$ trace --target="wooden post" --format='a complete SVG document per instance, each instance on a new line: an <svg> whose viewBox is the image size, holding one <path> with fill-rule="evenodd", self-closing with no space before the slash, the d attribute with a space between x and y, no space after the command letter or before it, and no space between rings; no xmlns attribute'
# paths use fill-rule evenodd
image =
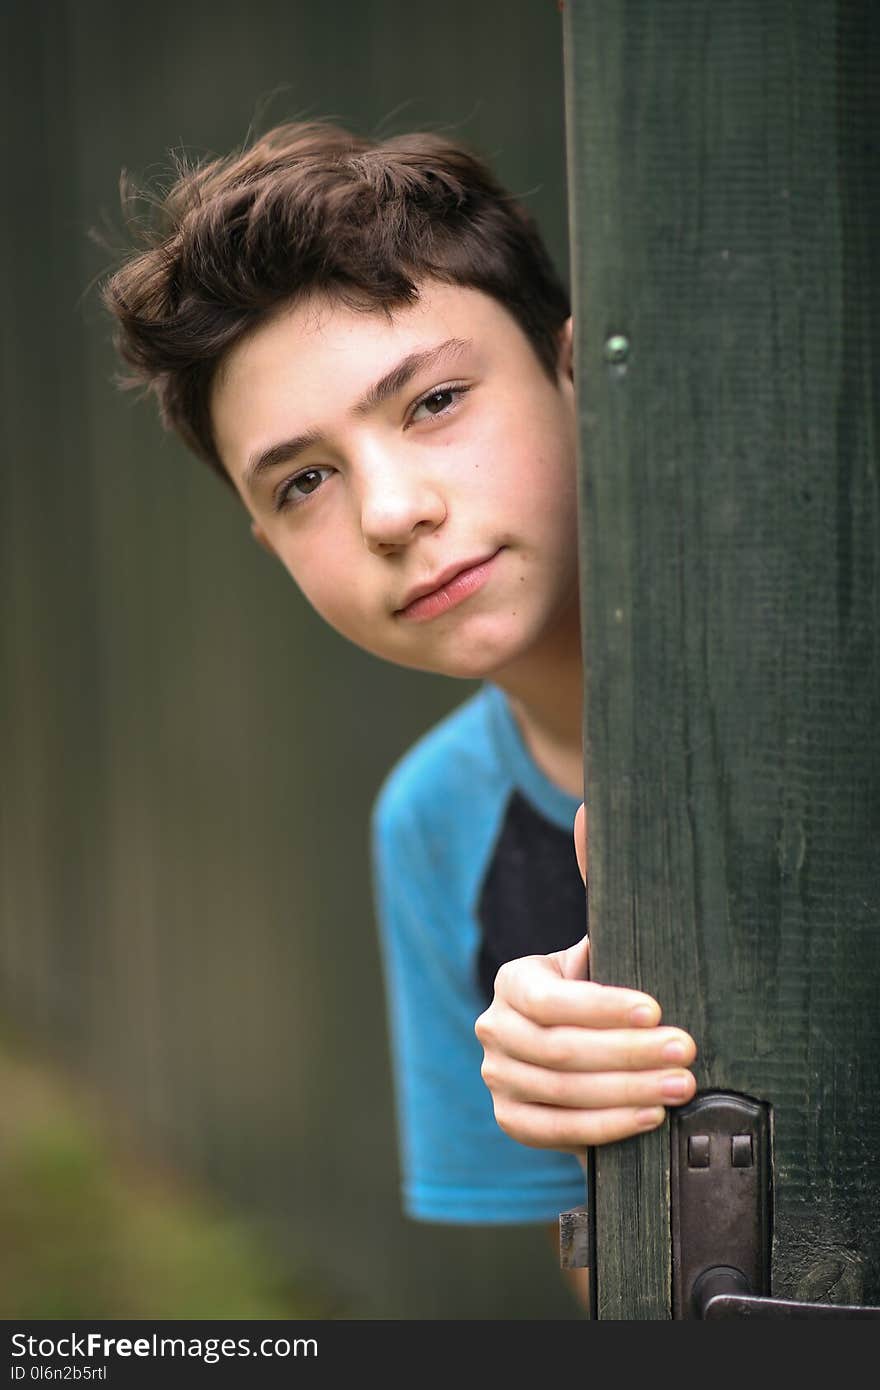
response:
<svg viewBox="0 0 880 1390"><path fill-rule="evenodd" d="M699 1043L698 1085L743 1091L773 1106L775 1199L772 1293L835 1303L880 1303L880 467L880 8L870 0L565 0L565 43L580 439L587 805L590 831L590 908L593 978L645 987ZM600 1318L663 1319L670 1317L669 1140L667 1125L650 1136L595 1151L596 1300Z"/></svg>

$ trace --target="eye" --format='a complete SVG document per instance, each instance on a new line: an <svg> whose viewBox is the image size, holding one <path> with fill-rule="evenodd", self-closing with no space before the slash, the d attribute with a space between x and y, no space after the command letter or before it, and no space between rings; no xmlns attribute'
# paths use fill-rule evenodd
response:
<svg viewBox="0 0 880 1390"><path fill-rule="evenodd" d="M304 470L281 484L274 497L274 511L279 512L290 506L295 506L307 500L307 498L318 490L327 477L333 473L334 469L323 467L315 467Z"/></svg>
<svg viewBox="0 0 880 1390"><path fill-rule="evenodd" d="M410 424L451 413L459 406L460 400L470 388L462 385L451 385L433 389L419 400L414 407L409 420Z"/></svg>

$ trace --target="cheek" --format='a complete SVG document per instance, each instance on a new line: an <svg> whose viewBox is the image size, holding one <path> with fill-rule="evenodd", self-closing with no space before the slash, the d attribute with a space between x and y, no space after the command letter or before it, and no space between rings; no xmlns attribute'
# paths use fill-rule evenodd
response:
<svg viewBox="0 0 880 1390"><path fill-rule="evenodd" d="M332 625L337 626L336 615L341 612L344 605L341 601L346 591L339 565L334 559L334 552L321 555L312 553L308 546L298 547L295 553L289 551L281 553L282 564L302 595L319 616Z"/></svg>
<svg viewBox="0 0 880 1390"><path fill-rule="evenodd" d="M524 421L506 421L504 429L496 436L495 445L486 451L487 481L500 495L516 499L553 523L569 514L577 495L577 486L573 431L570 422L560 414L554 397L551 409L543 398L538 398L523 410Z"/></svg>
<svg viewBox="0 0 880 1390"><path fill-rule="evenodd" d="M535 541L544 563L560 578L569 583L577 568L579 543L577 479L573 463L569 466L552 460L542 460L541 482L530 492Z"/></svg>
<svg viewBox="0 0 880 1390"><path fill-rule="evenodd" d="M567 539L576 534L578 494L576 471L573 460L562 450L546 447L546 443L525 459L512 484L522 509L541 532Z"/></svg>
<svg viewBox="0 0 880 1390"><path fill-rule="evenodd" d="M302 595L321 619L342 636L363 646L370 636L368 620L363 613L361 600L364 593L364 586L353 574L352 567L346 563L343 555L337 552L333 555L323 554L312 563L304 563L299 556L295 565L284 563Z"/></svg>
<svg viewBox="0 0 880 1390"><path fill-rule="evenodd" d="M300 591L318 615L333 628L347 636L351 628L351 615L348 611L345 599L346 591L340 582L333 584L332 579L332 567L327 567L321 576L312 582L299 583Z"/></svg>

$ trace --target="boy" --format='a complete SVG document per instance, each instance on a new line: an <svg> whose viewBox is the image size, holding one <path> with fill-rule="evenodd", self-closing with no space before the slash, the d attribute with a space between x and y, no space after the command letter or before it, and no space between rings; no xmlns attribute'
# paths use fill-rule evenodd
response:
<svg viewBox="0 0 880 1390"><path fill-rule="evenodd" d="M694 1042L681 1030L659 1027L660 1007L647 995L586 982L580 654L576 527L575 418L568 299L530 220L473 154L437 136L410 135L374 144L328 124L279 126L245 152L183 175L164 200L166 223L104 289L125 359L157 395L164 420L239 493L256 539L280 560L318 613L350 641L399 665L484 681L480 691L411 750L384 783L374 814L374 865L394 1060L406 1211L417 1219L468 1222L547 1221L583 1199L582 1151L653 1127L694 1092ZM569 838L575 812L579 876Z"/></svg>

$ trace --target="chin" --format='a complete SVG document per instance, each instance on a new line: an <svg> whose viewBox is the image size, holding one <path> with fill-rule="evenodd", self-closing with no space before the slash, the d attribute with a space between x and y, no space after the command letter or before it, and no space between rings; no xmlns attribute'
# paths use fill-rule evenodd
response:
<svg viewBox="0 0 880 1390"><path fill-rule="evenodd" d="M412 663L421 669L452 678L472 680L495 680L525 655L534 644L523 634L504 634L503 638L497 633L483 635L481 639L450 643L448 648L430 661Z"/></svg>
<svg viewBox="0 0 880 1390"><path fill-rule="evenodd" d="M389 656L382 653L382 659L403 668L422 672L426 674L438 675L452 679L471 680L491 679L491 671L487 667L486 662L476 658L470 661L464 657L459 660L451 660L447 661L424 659L402 655Z"/></svg>
<svg viewBox="0 0 880 1390"><path fill-rule="evenodd" d="M352 642L379 659L404 668L456 679L477 681L494 679L525 656L533 649L540 627L534 616L507 614L503 616L484 614L456 625L455 629L422 641L397 645L368 643L354 635L343 633Z"/></svg>

